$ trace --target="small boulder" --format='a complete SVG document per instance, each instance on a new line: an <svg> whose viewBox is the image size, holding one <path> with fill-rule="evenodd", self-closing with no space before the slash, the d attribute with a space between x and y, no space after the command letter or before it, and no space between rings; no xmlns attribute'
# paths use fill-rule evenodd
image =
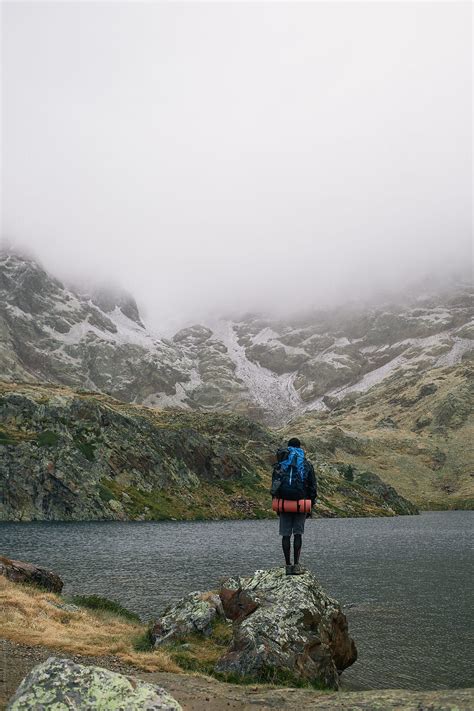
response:
<svg viewBox="0 0 474 711"><path fill-rule="evenodd" d="M423 384L419 390L418 395L419 398L425 397L436 392L438 388L436 384L432 382L431 383Z"/></svg>
<svg viewBox="0 0 474 711"><path fill-rule="evenodd" d="M333 410L341 406L341 401L339 398L332 396L328 395L326 395L322 397L322 402L328 409L329 410Z"/></svg>
<svg viewBox="0 0 474 711"><path fill-rule="evenodd" d="M417 418L413 427L412 430L416 432L422 429L431 425L433 419L431 413L423 414Z"/></svg>
<svg viewBox="0 0 474 711"><path fill-rule="evenodd" d="M64 611L69 612L77 612L81 611L80 606L70 603L58 602L54 600L46 600L47 604L51 605L51 606Z"/></svg>
<svg viewBox="0 0 474 711"><path fill-rule="evenodd" d="M113 709L127 711L181 711L181 706L161 687L130 677L98 667L76 664L72 660L50 657L47 661L33 668L21 684L7 707L7 711L23 711L27 709L38 711L42 709L59 709L79 711L86 709Z"/></svg>
<svg viewBox="0 0 474 711"><path fill-rule="evenodd" d="M286 576L283 568L257 571L252 577L225 580L221 588L221 596L226 614L233 615L239 600L243 602L242 615L236 617L233 629L233 640L228 650L217 662L215 671L269 681L283 675L298 681L308 681L336 689L339 685L339 674L356 660L357 653L354 641L349 635L347 621L338 602L327 596L314 575L307 571L300 576ZM234 597L229 593L235 591Z"/></svg>
<svg viewBox="0 0 474 711"><path fill-rule="evenodd" d="M0 555L0 575L4 576L13 582L32 584L45 589L51 592L60 593L63 587L63 582L57 574L42 567L28 563L9 559Z"/></svg>
<svg viewBox="0 0 474 711"><path fill-rule="evenodd" d="M216 593L210 592L203 593L199 592L193 592L167 608L162 615L155 623L151 631L152 642L156 647L163 643L176 639L181 639L192 633L199 633L207 636L211 634L213 620L218 616L225 617L220 597Z"/></svg>
<svg viewBox="0 0 474 711"><path fill-rule="evenodd" d="M387 416L381 419L376 423L376 427L378 428L395 429L398 427L397 423L394 421L392 417Z"/></svg>

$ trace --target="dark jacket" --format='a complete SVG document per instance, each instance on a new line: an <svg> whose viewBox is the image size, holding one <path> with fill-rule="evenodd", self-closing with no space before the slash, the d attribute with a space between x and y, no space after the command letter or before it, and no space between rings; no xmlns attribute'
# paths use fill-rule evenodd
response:
<svg viewBox="0 0 474 711"><path fill-rule="evenodd" d="M317 481L314 468L311 462L305 457L304 461L305 469L305 482L306 498L311 499L312 505L314 505L317 497ZM279 449L277 453L277 462L274 466L273 470L272 481L279 476L279 463L288 457L288 449Z"/></svg>
<svg viewBox="0 0 474 711"><path fill-rule="evenodd" d="M311 462L305 458L305 466L306 470L305 477L305 482L307 497L311 499L312 505L314 505L317 497L317 481L314 468Z"/></svg>

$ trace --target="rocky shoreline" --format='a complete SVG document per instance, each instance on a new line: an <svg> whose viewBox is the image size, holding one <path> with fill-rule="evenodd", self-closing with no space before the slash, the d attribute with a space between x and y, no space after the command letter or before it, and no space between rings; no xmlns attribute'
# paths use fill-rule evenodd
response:
<svg viewBox="0 0 474 711"><path fill-rule="evenodd" d="M68 655L61 652L61 657L86 665L97 665L123 674L135 676L145 681L165 688L172 697L178 701L184 711L221 711L225 709L232 711L268 711L272 710L287 711L302 708L319 711L471 711L474 703L474 689L454 689L430 691L415 691L399 689L364 691L343 691L327 693L298 688L277 688L266 685L240 685L222 682L204 675L157 672L146 673L121 663L115 657L100 657L96 658ZM55 655L58 651L36 646L21 645L7 640L1 640L0 667L0 709L4 709L23 678L38 664Z"/></svg>
<svg viewBox="0 0 474 711"><path fill-rule="evenodd" d="M56 591L62 582L53 572L29 564L2 558L0 574L5 602L1 662L0 707L17 711L37 702L67 701L66 708L79 710L98 697L111 709L120 707L119 698L130 711L146 708L220 711L224 708L265 710L301 707L326 711L469 711L474 705L474 689L423 691L398 690L338 691L340 672L356 660L356 650L339 603L327 596L311 573L287 577L282 569L261 570L248 578L230 578L222 581L216 590L191 594L167 608L148 630L149 650L133 657L110 646L110 652L93 655L85 653L78 638L83 628L89 636L91 627L79 625L110 626L124 611L86 612L62 599ZM59 637L48 637L55 643L47 645L45 636L29 637L41 641L31 644L15 640L16 624L24 627L23 614L28 607L32 629L47 618L59 620L61 629L72 627L75 647L69 644L69 651ZM144 626L122 620L122 627L134 636ZM149 660L154 658L159 662L151 670Z"/></svg>

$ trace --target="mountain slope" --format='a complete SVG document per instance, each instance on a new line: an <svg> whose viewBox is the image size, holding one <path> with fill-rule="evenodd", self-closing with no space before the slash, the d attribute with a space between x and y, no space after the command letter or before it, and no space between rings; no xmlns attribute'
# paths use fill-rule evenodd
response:
<svg viewBox="0 0 474 711"><path fill-rule="evenodd" d="M0 412L2 424L0 431L0 520L130 520L249 518L272 516L269 491L273 456L281 439L264 427L238 415L159 410L124 403L103 395L72 391L66 387L0 383ZM397 513L415 513L416 509L380 482L376 491L359 483L348 483L335 467L318 456L320 495L319 514L325 516L393 515Z"/></svg>
<svg viewBox="0 0 474 711"><path fill-rule="evenodd" d="M67 384L100 391L113 391L117 396L127 400L142 399L151 391L174 392L174 384L182 375L173 365L179 358L179 353L169 345L154 340L141 323L136 305L132 298L120 294L115 300L105 293L94 296L84 296L69 289L48 274L35 262L15 255L3 254L0 264L0 291L2 298L0 318L1 339L0 362L2 375L12 380L39 381Z"/></svg>
<svg viewBox="0 0 474 711"><path fill-rule="evenodd" d="M283 425L294 413L327 408L327 400L338 399L353 391L363 391L389 377L396 369L422 372L467 360L473 353L472 295L467 285L457 285L433 295L413 295L400 303L369 307L346 307L280 320L250 314L234 322L230 319L184 328L169 339L154 335L144 326L133 298L116 290L84 293L58 282L32 260L7 252L0 253L0 370L4 380L57 383L106 393L124 400L159 407L175 406L200 411L237 412L274 426Z"/></svg>
<svg viewBox="0 0 474 711"><path fill-rule="evenodd" d="M296 431L302 435L309 450L323 453L334 463L338 462L341 473L357 480L358 471L370 470L375 472L404 496L426 509L441 508L474 508L473 442L474 438L473 404L474 394L474 369L469 363L430 370L427 374L399 369L381 383L362 394L352 392L340 401L334 400L330 411L309 413L295 419L282 435Z"/></svg>

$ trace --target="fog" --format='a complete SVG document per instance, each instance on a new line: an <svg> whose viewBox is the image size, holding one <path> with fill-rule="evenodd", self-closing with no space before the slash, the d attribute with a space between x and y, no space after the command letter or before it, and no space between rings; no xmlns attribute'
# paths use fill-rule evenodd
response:
<svg viewBox="0 0 474 711"><path fill-rule="evenodd" d="M76 3L2 3L2 236L14 245L32 250L49 270L64 279L119 283L135 295L149 322L156 325L201 318L205 315L259 309L280 313L372 295L382 288L396 289L431 274L443 276L468 265L471 257L472 194L471 179L471 3L224 3Z"/></svg>

